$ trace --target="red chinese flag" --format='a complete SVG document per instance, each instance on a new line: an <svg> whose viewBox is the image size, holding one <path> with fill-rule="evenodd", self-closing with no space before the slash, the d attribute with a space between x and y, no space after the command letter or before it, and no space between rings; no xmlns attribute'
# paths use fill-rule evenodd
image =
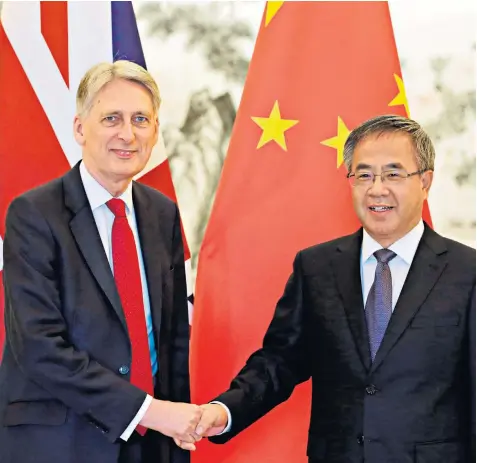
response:
<svg viewBox="0 0 477 463"><path fill-rule="evenodd" d="M302 248L354 232L360 225L354 213L342 155L345 140L350 130L369 118L390 113L406 115L407 105L387 2L269 2L262 21L216 198L200 254L192 335L191 364L192 400L197 403L207 402L226 389L252 352L259 348L291 269L294 256ZM311 385L307 383L296 388L291 398L225 445L202 442L193 457L194 463L285 463L306 462L306 448L311 402ZM326 355L325 351L312 355Z"/></svg>

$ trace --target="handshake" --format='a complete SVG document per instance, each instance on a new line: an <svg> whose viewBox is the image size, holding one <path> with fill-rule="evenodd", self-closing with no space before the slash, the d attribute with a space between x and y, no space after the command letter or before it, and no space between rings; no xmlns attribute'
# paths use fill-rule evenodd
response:
<svg viewBox="0 0 477 463"><path fill-rule="evenodd" d="M146 413L140 423L143 426L157 431L163 434L173 438L176 445L185 450L193 451L196 450L195 443L199 441L204 437L214 436L221 433L226 427L228 423L228 415L225 408L219 404L207 404L199 406L193 404L172 402L153 399Z"/></svg>

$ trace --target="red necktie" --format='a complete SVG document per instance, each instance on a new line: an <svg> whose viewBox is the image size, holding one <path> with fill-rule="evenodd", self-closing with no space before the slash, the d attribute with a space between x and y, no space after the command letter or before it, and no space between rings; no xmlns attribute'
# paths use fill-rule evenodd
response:
<svg viewBox="0 0 477 463"><path fill-rule="evenodd" d="M132 358L130 376L130 382L153 397L153 382L145 314L139 264L136 246L133 234L126 217L125 204L123 200L113 198L106 203L115 216L112 228L112 249L114 276L125 316L132 349ZM136 431L144 435L147 429L142 426L138 425Z"/></svg>

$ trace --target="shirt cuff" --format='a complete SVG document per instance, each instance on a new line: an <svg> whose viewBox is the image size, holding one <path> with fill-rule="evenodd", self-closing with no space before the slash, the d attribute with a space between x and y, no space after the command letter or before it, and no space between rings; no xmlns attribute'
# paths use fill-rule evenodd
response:
<svg viewBox="0 0 477 463"><path fill-rule="evenodd" d="M232 426L232 420L231 413L229 409L226 405L221 402L217 401L212 401L211 404L218 404L222 406L226 411L228 418L228 422L226 426L222 432L216 435L221 435L225 433L229 432Z"/></svg>
<svg viewBox="0 0 477 463"><path fill-rule="evenodd" d="M141 407L129 425L121 435L120 438L125 441L129 439L135 429L144 416L147 410L153 399L153 396L147 395Z"/></svg>

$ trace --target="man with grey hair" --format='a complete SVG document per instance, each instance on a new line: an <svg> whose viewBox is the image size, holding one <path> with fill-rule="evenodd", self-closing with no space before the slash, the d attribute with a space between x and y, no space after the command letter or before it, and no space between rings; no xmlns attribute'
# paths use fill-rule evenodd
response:
<svg viewBox="0 0 477 463"><path fill-rule="evenodd" d="M94 65L83 77L77 93L77 114L74 121L74 136L82 150L82 160L64 176L19 196L11 204L7 213L4 252L5 319L6 341L0 372L0 462L5 463L187 463L191 456L173 442L194 443L192 434L201 414L200 407L190 404L188 359L189 349L189 331L183 249L179 213L176 205L156 190L132 180L144 168L158 139L159 90L152 76L139 65L126 61Z"/></svg>
<svg viewBox="0 0 477 463"><path fill-rule="evenodd" d="M197 436L211 436L213 442L223 444L289 397L297 384L312 378L312 403L307 455L312 463L467 463L475 459L475 250L439 235L422 221L422 209L432 183L435 153L431 140L416 121L387 114L370 120L353 130L346 141L344 154L355 211L363 226L356 233L302 250L297 254L290 277L260 349L251 356L228 390L215 399L223 404L206 404L196 432ZM229 408L228 416L222 405Z"/></svg>

